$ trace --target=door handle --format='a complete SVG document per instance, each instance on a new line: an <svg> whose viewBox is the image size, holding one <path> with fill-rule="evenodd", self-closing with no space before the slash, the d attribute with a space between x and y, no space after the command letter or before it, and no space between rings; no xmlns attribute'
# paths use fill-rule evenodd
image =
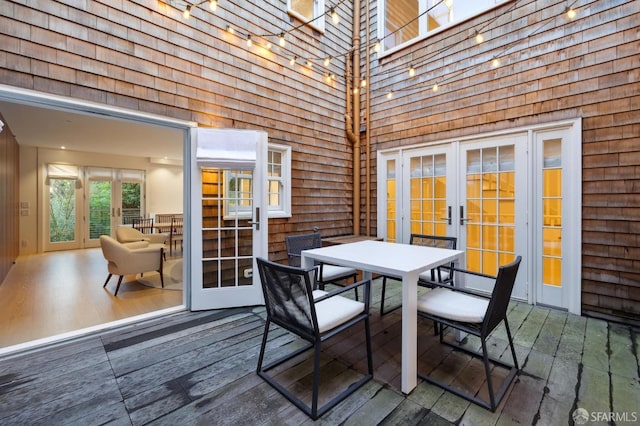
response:
<svg viewBox="0 0 640 426"><path fill-rule="evenodd" d="M470 220L469 218L465 218L464 215L464 206L461 205L460 208L460 225L464 225L466 221Z"/></svg>
<svg viewBox="0 0 640 426"><path fill-rule="evenodd" d="M254 225L255 225L255 230L258 231L260 230L260 209L261 208L257 207L255 209L255 215L253 221L249 221L249 224Z"/></svg>
<svg viewBox="0 0 640 426"><path fill-rule="evenodd" d="M440 218L440 220L446 220L448 225L451 225L452 223L452 207L450 206L448 206L448 217Z"/></svg>

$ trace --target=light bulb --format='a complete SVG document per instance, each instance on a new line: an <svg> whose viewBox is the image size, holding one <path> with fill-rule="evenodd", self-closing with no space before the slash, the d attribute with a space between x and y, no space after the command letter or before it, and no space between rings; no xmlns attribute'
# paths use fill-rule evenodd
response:
<svg viewBox="0 0 640 426"><path fill-rule="evenodd" d="M217 8L217 0L210 0L209 5L210 5L210 9L211 11L215 11Z"/></svg>
<svg viewBox="0 0 640 426"><path fill-rule="evenodd" d="M484 39L481 33L477 32L475 36L475 39L478 44L481 44L484 40Z"/></svg>
<svg viewBox="0 0 640 426"><path fill-rule="evenodd" d="M246 41L247 47L251 47L252 45L252 40L251 35L247 35L247 39Z"/></svg>
<svg viewBox="0 0 640 426"><path fill-rule="evenodd" d="M386 96L388 98L386 99L391 99L393 96L393 92L388 92Z"/></svg>
<svg viewBox="0 0 640 426"><path fill-rule="evenodd" d="M329 66L331 61L331 57L328 57L324 59L324 65L325 67Z"/></svg>
<svg viewBox="0 0 640 426"><path fill-rule="evenodd" d="M361 87L363 87L363 88L367 86L367 82L366 78L362 78L361 83Z"/></svg>
<svg viewBox="0 0 640 426"><path fill-rule="evenodd" d="M437 83L435 83L432 88L433 93L434 92L437 92L439 89L439 87Z"/></svg>
<svg viewBox="0 0 640 426"><path fill-rule="evenodd" d="M499 67L500 65L500 61L496 58L495 57L492 61L492 67L495 68Z"/></svg>
<svg viewBox="0 0 640 426"><path fill-rule="evenodd" d="M296 58L295 56L291 58L290 61L290 65L292 65L293 66L296 62L297 56Z"/></svg>
<svg viewBox="0 0 640 426"><path fill-rule="evenodd" d="M333 24L336 25L339 23L340 19L338 14L335 10L334 8L331 8L330 14Z"/></svg>
<svg viewBox="0 0 640 426"><path fill-rule="evenodd" d="M187 5L184 11L183 10L183 15L184 19L189 19L191 14L191 5Z"/></svg>
<svg viewBox="0 0 640 426"><path fill-rule="evenodd" d="M379 41L377 41L374 46L374 50L376 53L380 51L381 47L381 45Z"/></svg>
<svg viewBox="0 0 640 426"><path fill-rule="evenodd" d="M566 12L569 19L571 19L575 18L576 14L576 11L572 8L567 8Z"/></svg>
<svg viewBox="0 0 640 426"><path fill-rule="evenodd" d="M409 76L411 77L415 76L415 70L413 66L411 65L409 69Z"/></svg>
<svg viewBox="0 0 640 426"><path fill-rule="evenodd" d="M236 33L235 32L235 30L229 25L227 25L227 31L232 34Z"/></svg>
<svg viewBox="0 0 640 426"><path fill-rule="evenodd" d="M286 43L283 31L279 36L279 45L282 47L284 47Z"/></svg>

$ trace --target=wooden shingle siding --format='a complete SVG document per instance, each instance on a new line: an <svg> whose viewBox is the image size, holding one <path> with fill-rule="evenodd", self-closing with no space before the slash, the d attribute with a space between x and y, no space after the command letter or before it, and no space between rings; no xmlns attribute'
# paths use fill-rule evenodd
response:
<svg viewBox="0 0 640 426"><path fill-rule="evenodd" d="M577 16L570 21L564 13L568 2L553 0L517 0L452 27L372 63L371 84L371 142L374 150L448 139L506 129L581 117L583 130L582 285L582 310L586 314L640 323L640 2L627 0L581 1L575 3ZM478 46L473 37L475 29L481 29L486 39ZM415 77L410 79L405 72L411 64L418 64ZM494 55L499 57L501 65L494 69L489 65ZM385 98L389 89L394 91L393 99ZM431 87L437 81L439 92L432 92Z"/></svg>
<svg viewBox="0 0 640 426"><path fill-rule="evenodd" d="M57 1L39 2L4 0L0 12L0 83L196 122L203 126L267 130L271 142L291 145L293 164L297 171L293 177L293 218L271 220L270 241L279 244L291 232L308 232L317 225L326 236L351 233L351 180L352 149L345 136L345 53L351 45L351 3L340 4L341 22L338 27L328 23L324 35L305 26L287 35L286 53L280 53L277 37L267 38L274 46L272 53L264 53L259 47L247 48L243 37L229 34L225 29L228 23L242 33L258 36L286 31L301 24L287 15L286 1L250 2L235 0L220 2L216 12L211 13L206 5L192 9L192 18L185 22L179 10L159 0L91 1ZM314 67L320 72L311 72L299 64L292 68L288 60L294 55L303 58L318 58ZM329 69L338 76L332 84L324 82L321 57L334 56ZM274 259L285 259L284 251L272 253Z"/></svg>

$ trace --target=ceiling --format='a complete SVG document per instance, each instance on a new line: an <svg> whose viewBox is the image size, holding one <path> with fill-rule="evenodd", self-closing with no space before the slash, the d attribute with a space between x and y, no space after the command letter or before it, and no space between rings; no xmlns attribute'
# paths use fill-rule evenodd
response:
<svg viewBox="0 0 640 426"><path fill-rule="evenodd" d="M182 160L184 133L179 129L96 114L49 108L0 100L0 113L16 138L19 145L56 149L64 149L78 151L175 160Z"/></svg>

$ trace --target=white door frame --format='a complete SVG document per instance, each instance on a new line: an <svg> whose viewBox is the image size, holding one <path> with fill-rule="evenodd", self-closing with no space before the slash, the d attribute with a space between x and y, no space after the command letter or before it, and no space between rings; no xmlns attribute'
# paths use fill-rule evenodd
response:
<svg viewBox="0 0 640 426"><path fill-rule="evenodd" d="M539 303L537 296L537 287L534 283L540 281L540 273L533 270L536 264L535 257L539 246L535 243L536 227L540 225L535 218L535 213L540 207L533 181L536 174L535 168L540 166L533 158L537 136L551 131L564 131L568 138L566 146L563 145L563 158L568 159L563 164L564 175L563 182L563 193L567 197L562 201L567 203L563 211L563 224L567 224L563 238L563 277L568 285L564 308L571 313L581 315L581 248L581 201L582 191L581 180L582 170L581 151L582 145L581 141L582 135L581 118L569 120L467 137L420 144L404 147L382 150L377 152L378 176L378 192L377 211L378 235L384 237L387 233L386 202L387 160L396 160L396 176L402 177L402 163L404 152L446 144L461 146L465 143L523 133L527 135L526 148L528 160L526 173L528 197L526 209L527 245L523 258L529 266L519 271L526 278L527 292L526 301L531 304ZM396 228L401 234L406 227L403 223L402 213L402 178L397 178L396 210L397 208ZM454 207L453 212L454 225L459 219L459 211ZM397 235L398 242L402 242L403 236ZM456 154L459 158L460 152L458 147ZM452 230L452 235L461 233ZM455 194L459 199L461 194Z"/></svg>

